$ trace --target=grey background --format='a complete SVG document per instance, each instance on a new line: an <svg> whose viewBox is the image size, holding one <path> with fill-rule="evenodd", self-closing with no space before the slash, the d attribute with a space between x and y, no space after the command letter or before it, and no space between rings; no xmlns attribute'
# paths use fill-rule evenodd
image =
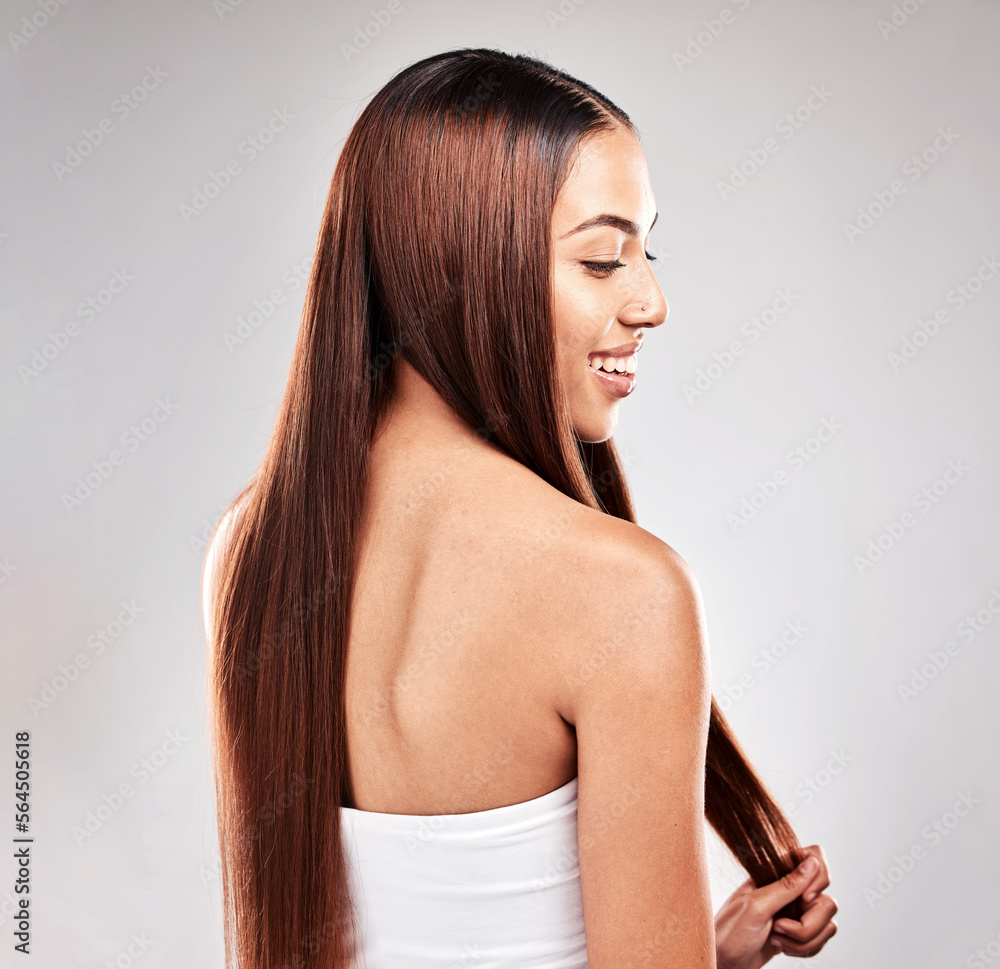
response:
<svg viewBox="0 0 1000 969"><path fill-rule="evenodd" d="M569 2L484 4L399 0L389 21L355 54L343 49L385 4L211 0L144 4L73 0L46 20L38 3L7 0L0 9L2 108L2 510L0 592L3 638L1 784L13 783L13 731L32 731L33 952L17 964L68 965L221 966L222 946L199 589L205 535L262 458L288 367L303 298L293 267L307 265L342 139L369 96L403 65L453 46L493 46L536 54L588 81L621 105L641 129L660 216L651 239L671 318L648 339L636 392L623 405L616 440L626 459L641 524L678 549L699 576L708 616L715 690L748 753L790 814L804 843L822 843L830 862L841 930L813 965L974 966L976 949L1000 952L995 695L1000 574L997 540L997 280L988 278L960 310L947 297L1000 252L998 235L997 4L980 0L881 2ZM200 214L185 220L180 206L233 158L242 168ZM9 964L13 870L7 849L0 864L0 952ZM226 346L225 336L276 288L284 300L240 345ZM778 147L735 193L718 184L770 136ZM71 511L62 498L118 448L124 459ZM844 230L896 178L905 189L863 234ZM743 876L713 840L713 898L719 904ZM832 93L787 140L776 127L816 86ZM889 356L942 308L950 320L895 369ZM908 511L914 524L869 567L855 558ZM795 299L755 342L742 330L782 289ZM238 149L279 109L293 116L252 161ZM736 339L743 350L700 397L683 392ZM730 517L782 468L788 481L738 528ZM105 117L114 127L68 172L53 167ZM785 455L810 440L825 419L840 429L796 471ZM117 620L125 602L139 615L99 655L87 639ZM953 142L913 181L903 168L935 141L940 126ZM85 823L125 781L134 789L94 832ZM123 119L112 105L152 71L144 99ZM71 321L78 332L39 369L31 361ZM791 621L806 629L792 645L766 652ZM134 277L106 306L101 291L117 272ZM913 497L940 479L935 502L920 510ZM34 17L43 24L24 44L10 38ZM119 442L134 424L146 438L131 452ZM981 610L981 632L963 637L959 624ZM975 804L963 817L948 814L961 794ZM91 297L102 307L90 320L77 311ZM969 470L945 483L949 461ZM1 831L14 833L9 800ZM914 844L923 855L903 871Z"/></svg>

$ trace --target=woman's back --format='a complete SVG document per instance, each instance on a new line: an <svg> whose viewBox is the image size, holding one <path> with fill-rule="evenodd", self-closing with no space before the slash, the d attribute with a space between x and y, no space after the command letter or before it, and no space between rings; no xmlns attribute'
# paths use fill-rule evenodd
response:
<svg viewBox="0 0 1000 969"><path fill-rule="evenodd" d="M558 492L518 463L443 418L433 423L402 419L380 436L371 454L365 521L353 594L346 683L348 744L354 807L366 811L421 815L465 813L519 803L555 790L577 775L575 732L557 711L554 650L572 645L552 642L551 620L560 604L559 580L572 581L574 563L562 554L592 519L605 517Z"/></svg>

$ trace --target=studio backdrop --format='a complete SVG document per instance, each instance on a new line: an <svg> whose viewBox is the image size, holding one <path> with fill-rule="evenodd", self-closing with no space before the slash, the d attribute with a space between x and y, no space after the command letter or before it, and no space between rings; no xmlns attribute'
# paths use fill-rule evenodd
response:
<svg viewBox="0 0 1000 969"><path fill-rule="evenodd" d="M670 318L647 338L636 392L622 404L616 435L642 525L678 550L698 576L708 618L714 695L804 843L824 846L841 928L814 966L984 967L1000 958L998 726L1000 334L1000 110L1000 6L990 0L684 0L674 3L596 0L366 0L355 2L5 0L0 11L0 273L2 728L0 735L0 965L221 968L224 954L199 585L205 548L221 512L261 462L286 379L322 209L345 136L370 96L403 66L444 49L485 46L532 54L585 80L621 106L639 127L660 215L650 241ZM715 907L746 875L709 831Z"/></svg>

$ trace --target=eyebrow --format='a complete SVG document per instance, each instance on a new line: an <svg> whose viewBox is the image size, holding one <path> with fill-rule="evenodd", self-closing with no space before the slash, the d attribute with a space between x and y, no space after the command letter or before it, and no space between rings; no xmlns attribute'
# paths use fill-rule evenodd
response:
<svg viewBox="0 0 1000 969"><path fill-rule="evenodd" d="M633 221L608 213L604 213L586 220L559 238L563 239L576 233L600 226L608 226L618 230L630 236L639 236L639 226ZM657 212L650 226L650 231L659 217Z"/></svg>

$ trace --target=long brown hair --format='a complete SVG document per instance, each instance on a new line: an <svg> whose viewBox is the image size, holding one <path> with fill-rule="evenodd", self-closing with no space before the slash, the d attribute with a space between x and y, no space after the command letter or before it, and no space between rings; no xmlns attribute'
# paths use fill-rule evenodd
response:
<svg viewBox="0 0 1000 969"><path fill-rule="evenodd" d="M353 806L347 767L344 676L351 601L369 449L390 390L390 364L397 355L408 361L475 432L581 503L634 523L634 511L614 443L580 443L557 389L550 295L549 235L553 203L583 137L617 125L635 130L625 113L588 85L534 58L485 49L463 49L429 57L403 70L373 97L350 132L336 166L322 221L291 372L268 450L255 478L232 504L231 525L210 579L214 604L209 675L227 965L248 969L347 969L358 937L340 838L340 806ZM706 818L759 886L779 878L804 857L789 823L743 755L713 698L706 755Z"/></svg>

